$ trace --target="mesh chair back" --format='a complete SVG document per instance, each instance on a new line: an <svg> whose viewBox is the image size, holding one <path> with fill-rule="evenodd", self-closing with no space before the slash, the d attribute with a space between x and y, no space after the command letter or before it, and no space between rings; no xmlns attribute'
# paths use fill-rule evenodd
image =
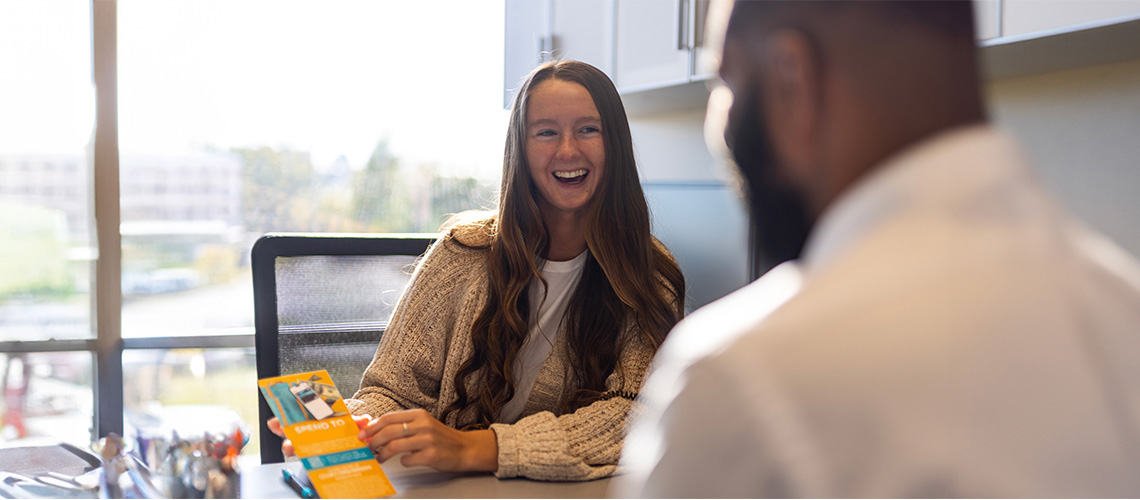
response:
<svg viewBox="0 0 1140 500"><path fill-rule="evenodd" d="M258 378L323 369L327 370L342 397L351 397L358 389L363 371L373 359L377 345L398 300L410 277L415 260L425 252L436 235L367 235L271 234L258 239L251 256L254 283L256 344ZM282 462L279 438L269 432L265 422L273 415L262 399L259 403L262 463Z"/></svg>

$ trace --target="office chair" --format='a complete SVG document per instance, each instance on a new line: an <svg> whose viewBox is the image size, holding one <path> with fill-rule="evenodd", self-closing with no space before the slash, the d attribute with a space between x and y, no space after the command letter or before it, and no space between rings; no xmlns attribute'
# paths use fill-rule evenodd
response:
<svg viewBox="0 0 1140 500"><path fill-rule="evenodd" d="M425 252L437 234L354 234L270 233L257 240L251 253L255 309L255 340L257 375L259 379L287 374L326 369L343 398L351 397L358 390L362 374L373 358L378 344L397 301L410 278L415 260ZM282 440L269 431L266 423L273 415L265 399L259 398L261 463L276 463L284 460L280 447Z"/></svg>

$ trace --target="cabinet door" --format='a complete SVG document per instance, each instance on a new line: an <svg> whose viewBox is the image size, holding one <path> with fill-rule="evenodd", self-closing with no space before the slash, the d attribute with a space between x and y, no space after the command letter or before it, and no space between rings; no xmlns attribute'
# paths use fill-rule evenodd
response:
<svg viewBox="0 0 1140 500"><path fill-rule="evenodd" d="M1001 6L999 0L974 0L976 37L979 41L997 37L1001 35L1000 30L1000 12Z"/></svg>
<svg viewBox="0 0 1140 500"><path fill-rule="evenodd" d="M716 77L718 68L716 62L720 54L711 54L706 50L707 32L707 21L711 0L690 0L692 4L692 42L691 46L693 53L692 57L691 80L696 81L712 79Z"/></svg>
<svg viewBox="0 0 1140 500"><path fill-rule="evenodd" d="M509 108L515 92L524 77L539 64L548 59L552 46L550 38L550 2L529 0L505 0L504 43L504 108Z"/></svg>
<svg viewBox="0 0 1140 500"><path fill-rule="evenodd" d="M554 56L559 59L582 61L597 67L613 79L614 31L614 0L553 0L553 34Z"/></svg>
<svg viewBox="0 0 1140 500"><path fill-rule="evenodd" d="M1055 29L1065 29L1082 23L1093 22L1103 22L1118 18L1128 18L1140 15L1140 0L1002 0L1002 25L1001 36L1009 36Z"/></svg>
<svg viewBox="0 0 1140 500"><path fill-rule="evenodd" d="M627 91L678 84L688 82L691 69L689 44L690 26L689 0L617 0L616 19L616 31L615 78L619 90Z"/></svg>

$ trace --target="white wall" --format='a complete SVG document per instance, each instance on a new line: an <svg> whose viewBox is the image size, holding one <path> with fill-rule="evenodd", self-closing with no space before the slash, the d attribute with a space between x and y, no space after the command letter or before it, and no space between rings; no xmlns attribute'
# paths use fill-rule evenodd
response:
<svg viewBox="0 0 1140 500"><path fill-rule="evenodd" d="M653 232L674 254L687 280L689 311L725 295L748 283L749 272L747 215L734 178L725 172L727 166L710 155L703 138L704 108L631 117L630 124L642 182L651 213Z"/></svg>
<svg viewBox="0 0 1140 500"><path fill-rule="evenodd" d="M705 111L704 107L687 110L631 117L630 126L642 182L722 182L729 179L719 162L714 161L705 144L703 134Z"/></svg>
<svg viewBox="0 0 1140 500"><path fill-rule="evenodd" d="M990 82L987 87L992 120L1019 139L1034 162L1045 185L1077 215L1134 254L1140 256L1140 60ZM701 305L747 283L747 218L743 206L736 197L735 177L708 153L703 136L704 109L695 109L631 117L630 123L642 179L653 214L654 231L677 255L688 280L693 305Z"/></svg>
<svg viewBox="0 0 1140 500"><path fill-rule="evenodd" d="M993 82L987 86L992 118L1020 139L1037 166L1045 183L1072 211L1119 243L1134 255L1140 255L1140 60L1098 66Z"/></svg>

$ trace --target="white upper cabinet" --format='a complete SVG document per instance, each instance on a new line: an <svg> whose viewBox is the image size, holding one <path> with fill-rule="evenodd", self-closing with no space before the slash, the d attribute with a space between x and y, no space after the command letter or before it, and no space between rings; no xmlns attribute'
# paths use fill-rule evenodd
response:
<svg viewBox="0 0 1140 500"><path fill-rule="evenodd" d="M554 58L583 61L600 69L612 78L614 77L614 0L552 0L552 15Z"/></svg>
<svg viewBox="0 0 1140 500"><path fill-rule="evenodd" d="M1140 0L1001 0L1002 7L1000 36L1010 36L1023 35L1041 31L1070 29L1086 23L1103 22L1111 22L1140 16Z"/></svg>
<svg viewBox="0 0 1140 500"><path fill-rule="evenodd" d="M999 0L974 0L974 6L976 38L979 40L985 40L998 37L1000 35L1001 5Z"/></svg>
<svg viewBox="0 0 1140 500"><path fill-rule="evenodd" d="M506 18L504 81L506 89L503 102L507 105L519 81L536 65L552 58L579 60L592 64L608 74L622 93L628 93L673 86L711 77L712 72L703 70L696 65L704 50L705 20L710 0L505 0Z"/></svg>
<svg viewBox="0 0 1140 500"><path fill-rule="evenodd" d="M711 0L692 0L692 16L693 22L691 23L693 56L690 76L694 80L705 80L715 77L717 69L706 53L706 47L707 35L706 30L707 18Z"/></svg>
<svg viewBox="0 0 1140 500"><path fill-rule="evenodd" d="M551 6L549 1L519 0L505 0L504 67L504 108L509 108L516 89L526 75L541 62L549 59L552 50L551 29Z"/></svg>
<svg viewBox="0 0 1140 500"><path fill-rule="evenodd" d="M1140 59L1140 0L975 0L978 16L983 75L991 81L1102 64ZM997 32L992 32L995 23Z"/></svg>
<svg viewBox="0 0 1140 500"><path fill-rule="evenodd" d="M599 68L613 78L615 0L505 0L504 107L509 107L516 89L526 75L539 64L555 59L566 59L583 61Z"/></svg>
<svg viewBox="0 0 1140 500"><path fill-rule="evenodd" d="M633 91L688 82L691 71L691 57L690 0L617 0L616 27L615 83L621 91Z"/></svg>
<svg viewBox="0 0 1140 500"><path fill-rule="evenodd" d="M507 90L516 87L521 77L550 56L587 61L609 74L631 109L660 110L670 106L683 108L708 96L701 81L714 77L714 65L703 65L706 40L705 26L709 0L506 0L506 47L505 81ZM974 0L977 34L987 75L992 79L1129 59L1140 53L1140 0Z"/></svg>

